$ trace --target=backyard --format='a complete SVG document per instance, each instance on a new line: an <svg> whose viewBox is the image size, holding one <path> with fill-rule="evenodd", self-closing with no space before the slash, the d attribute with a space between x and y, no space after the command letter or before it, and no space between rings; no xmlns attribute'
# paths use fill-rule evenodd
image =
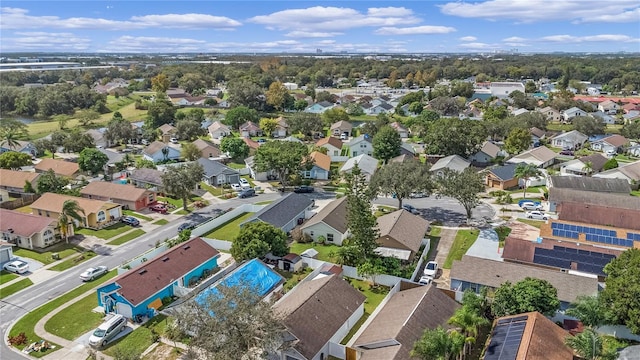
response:
<svg viewBox="0 0 640 360"><path fill-rule="evenodd" d="M244 213L226 222L214 229L202 235L202 237L222 240L233 241L237 237L240 232L240 224L251 217L254 213Z"/></svg>
<svg viewBox="0 0 640 360"><path fill-rule="evenodd" d="M463 256L473 244L476 240L480 231L474 229L468 230L458 230L455 238L444 264L441 266L445 269L450 269L452 264L454 260L461 260Z"/></svg>
<svg viewBox="0 0 640 360"><path fill-rule="evenodd" d="M367 281L346 278L350 283L353 286L366 296L364 307L364 314L353 327L341 342L341 344L346 344L373 312L386 296L390 290L388 287L380 285L373 286Z"/></svg>
<svg viewBox="0 0 640 360"><path fill-rule="evenodd" d="M313 242L309 243L303 243L293 242L290 246L290 250L292 253L301 254L306 250L312 248L319 252L316 259L329 262L334 262L333 255L340 247L332 244L326 245L317 244Z"/></svg>

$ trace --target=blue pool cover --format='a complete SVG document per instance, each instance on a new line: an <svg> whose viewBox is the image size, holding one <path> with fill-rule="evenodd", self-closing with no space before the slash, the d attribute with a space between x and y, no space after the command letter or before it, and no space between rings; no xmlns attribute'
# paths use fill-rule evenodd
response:
<svg viewBox="0 0 640 360"><path fill-rule="evenodd" d="M221 284L229 287L244 284L248 285L258 293L260 297L264 297L278 285L283 280L281 276L257 259L253 259L241 266L221 281ZM203 305L207 297L219 294L218 290L213 286L199 293L195 299L198 304Z"/></svg>

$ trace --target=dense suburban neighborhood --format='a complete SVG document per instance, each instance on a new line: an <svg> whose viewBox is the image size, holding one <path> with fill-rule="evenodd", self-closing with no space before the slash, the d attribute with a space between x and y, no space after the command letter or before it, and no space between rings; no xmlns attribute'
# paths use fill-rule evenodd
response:
<svg viewBox="0 0 640 360"><path fill-rule="evenodd" d="M303 62L309 66L330 65L294 57L249 57L213 65L185 58L100 59L96 69L33 58L3 58L3 64L29 66L0 68L2 105L0 124L0 293L3 328L2 358L89 359L420 359L638 359L621 354L640 355L640 99L632 88L598 84L573 75L568 67L552 76L456 75L423 72L400 58L390 71L306 76L277 69ZM47 99L46 94L69 94L68 109L55 109L60 99ZM391 62L373 57L365 60L385 69ZM262 76L260 81L241 75L247 72Z"/></svg>

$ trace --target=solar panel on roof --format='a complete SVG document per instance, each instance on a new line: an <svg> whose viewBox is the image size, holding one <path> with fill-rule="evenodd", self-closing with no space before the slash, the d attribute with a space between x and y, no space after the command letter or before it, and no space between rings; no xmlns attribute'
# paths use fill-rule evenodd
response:
<svg viewBox="0 0 640 360"><path fill-rule="evenodd" d="M526 325L527 316L518 316L518 317L507 319L502 319L498 321L491 334L491 340L484 357L485 360L515 360L517 356L518 351Z"/></svg>

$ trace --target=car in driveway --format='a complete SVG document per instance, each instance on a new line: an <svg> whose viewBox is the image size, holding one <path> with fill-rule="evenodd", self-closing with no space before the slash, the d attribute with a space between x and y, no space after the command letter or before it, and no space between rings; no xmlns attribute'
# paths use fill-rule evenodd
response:
<svg viewBox="0 0 640 360"><path fill-rule="evenodd" d="M567 149L560 151L560 153L558 154L563 155L570 156L574 156L574 152L572 150Z"/></svg>
<svg viewBox="0 0 640 360"><path fill-rule="evenodd" d="M233 183L235 184L230 184L230 185L232 189L232 190L237 191L241 191L242 189L241 185L237 183Z"/></svg>
<svg viewBox="0 0 640 360"><path fill-rule="evenodd" d="M419 279L418 283L422 285L427 285L433 282L433 278L430 276L423 276Z"/></svg>
<svg viewBox="0 0 640 360"><path fill-rule="evenodd" d="M435 278L436 275L438 270L438 263L434 261L429 261L426 265L423 271L423 276L427 276L430 277Z"/></svg>
<svg viewBox="0 0 640 360"><path fill-rule="evenodd" d="M167 207L163 204L154 204L149 207L149 209L152 211L157 212L162 214L166 214L168 211Z"/></svg>
<svg viewBox="0 0 640 360"><path fill-rule="evenodd" d="M535 210L539 211L543 209L542 205L538 203L539 204L537 204L533 202L524 202L520 205L523 210Z"/></svg>
<svg viewBox="0 0 640 360"><path fill-rule="evenodd" d="M29 271L29 264L23 260L15 259L3 265L4 270L15 273L20 274L21 274L25 273Z"/></svg>
<svg viewBox="0 0 640 360"><path fill-rule="evenodd" d="M525 215L528 219L547 220L549 217L549 215L541 211L529 211L525 213Z"/></svg>
<svg viewBox="0 0 640 360"><path fill-rule="evenodd" d="M310 193L314 192L314 188L310 186L309 186L301 185L303 186L298 186L294 188L294 192L297 193Z"/></svg>
<svg viewBox="0 0 640 360"><path fill-rule="evenodd" d="M238 198L246 198L256 196L256 193L254 189L248 188L249 189L244 189L238 194Z"/></svg>
<svg viewBox="0 0 640 360"><path fill-rule="evenodd" d="M133 226L135 227L140 225L140 224L139 220L134 217L130 216L125 216L120 219L120 221L123 223L127 225Z"/></svg>
<svg viewBox="0 0 640 360"><path fill-rule="evenodd" d="M107 273L108 271L107 267L105 266L96 266L98 267L93 267L89 268L82 273L81 272L80 279L83 281L91 281Z"/></svg>
<svg viewBox="0 0 640 360"><path fill-rule="evenodd" d="M241 187L241 188L246 189L251 187L251 186L247 179L243 178L241 178L239 179L239 183Z"/></svg>
<svg viewBox="0 0 640 360"><path fill-rule="evenodd" d="M404 204L401 208L412 213L413 214L419 214L419 211L413 206L408 204Z"/></svg>
<svg viewBox="0 0 640 360"><path fill-rule="evenodd" d="M126 328L127 324L127 320L122 314L116 314L101 324L92 334L89 338L89 345L93 347L105 347L107 343L114 339L118 334Z"/></svg>

